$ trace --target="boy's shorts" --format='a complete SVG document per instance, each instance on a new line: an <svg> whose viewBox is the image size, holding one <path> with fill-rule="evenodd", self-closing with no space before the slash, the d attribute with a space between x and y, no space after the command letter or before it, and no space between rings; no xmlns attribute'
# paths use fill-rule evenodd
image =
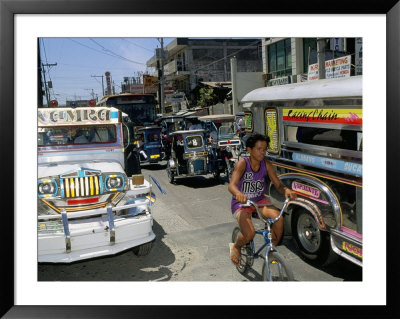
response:
<svg viewBox="0 0 400 319"><path fill-rule="evenodd" d="M232 215L236 221L239 214L239 213L244 212L251 214L256 213L256 211L254 207L252 206L247 206L245 207L241 207L236 210ZM272 204L269 199L266 198L256 202L256 204L261 205L267 206L271 206ZM258 219L258 216L257 217Z"/></svg>

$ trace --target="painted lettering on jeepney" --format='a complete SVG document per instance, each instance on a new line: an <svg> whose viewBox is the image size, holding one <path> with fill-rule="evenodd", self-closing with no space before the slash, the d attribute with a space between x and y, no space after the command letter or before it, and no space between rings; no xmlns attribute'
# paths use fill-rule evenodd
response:
<svg viewBox="0 0 400 319"><path fill-rule="evenodd" d="M270 141L268 145L268 152L273 153L278 153L279 151L279 140L277 126L277 113L276 109L266 109L265 114L265 119L266 135L269 137Z"/></svg>
<svg viewBox="0 0 400 319"><path fill-rule="evenodd" d="M338 114L333 110L320 110L317 109L309 111L299 110L300 111L293 110L289 110L288 113L287 117L291 120L304 120L308 122L309 120L318 121L335 120L338 118Z"/></svg>
<svg viewBox="0 0 400 319"><path fill-rule="evenodd" d="M110 122L113 118L115 122L119 117L111 116L112 110L104 108L98 109L88 108L83 109L38 109L38 118L39 124L46 125L50 125L73 124L71 123L79 124L100 122L101 123Z"/></svg>
<svg viewBox="0 0 400 319"><path fill-rule="evenodd" d="M339 124L362 125L362 109L355 109L323 108L308 109L288 108L284 108L283 111L283 121L299 122L322 123Z"/></svg>
<svg viewBox="0 0 400 319"><path fill-rule="evenodd" d="M362 249L358 247L347 242L343 241L342 244L342 250L346 251L360 258L362 258Z"/></svg>
<svg viewBox="0 0 400 319"><path fill-rule="evenodd" d="M350 112L350 116L349 117L345 117L345 120L348 122L355 122L361 119L359 117L357 114Z"/></svg>
<svg viewBox="0 0 400 319"><path fill-rule="evenodd" d="M320 197L320 191L316 188L306 185L297 182L293 182L292 185L292 189L301 193L302 193L313 196L313 197L318 198Z"/></svg>

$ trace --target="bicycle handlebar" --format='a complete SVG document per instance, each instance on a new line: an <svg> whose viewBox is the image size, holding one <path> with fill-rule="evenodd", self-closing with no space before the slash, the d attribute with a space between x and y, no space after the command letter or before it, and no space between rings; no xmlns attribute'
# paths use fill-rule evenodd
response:
<svg viewBox="0 0 400 319"><path fill-rule="evenodd" d="M260 219L271 224L275 222L280 219L283 213L287 206L290 199L288 198L286 198L283 205L282 209L280 211L279 215L274 219L267 219L267 221L261 213L257 204L254 202L250 200L248 200L245 202L247 203L241 206L252 206L255 208L258 215Z"/></svg>

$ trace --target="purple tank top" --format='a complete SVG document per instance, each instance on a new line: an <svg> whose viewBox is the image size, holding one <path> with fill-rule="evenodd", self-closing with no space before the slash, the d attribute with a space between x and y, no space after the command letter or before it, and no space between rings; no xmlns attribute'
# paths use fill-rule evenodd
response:
<svg viewBox="0 0 400 319"><path fill-rule="evenodd" d="M237 186L241 192L247 196L247 199L257 202L265 198L266 184L266 180L265 178L267 174L265 162L263 161L260 165L259 171L255 172L252 169L248 158L244 157L246 164L246 168ZM235 198L233 195L231 203L231 209L233 214L240 207L241 203L235 200Z"/></svg>

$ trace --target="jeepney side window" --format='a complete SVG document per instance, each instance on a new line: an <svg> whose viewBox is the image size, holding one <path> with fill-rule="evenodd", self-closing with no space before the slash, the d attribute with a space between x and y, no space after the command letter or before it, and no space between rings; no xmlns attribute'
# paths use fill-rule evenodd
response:
<svg viewBox="0 0 400 319"><path fill-rule="evenodd" d="M285 126L285 141L292 142L297 142L301 143L321 146L328 147L338 148L350 150L359 151L362 138L362 132L356 132L358 131L340 129L322 128L313 127L295 126Z"/></svg>

